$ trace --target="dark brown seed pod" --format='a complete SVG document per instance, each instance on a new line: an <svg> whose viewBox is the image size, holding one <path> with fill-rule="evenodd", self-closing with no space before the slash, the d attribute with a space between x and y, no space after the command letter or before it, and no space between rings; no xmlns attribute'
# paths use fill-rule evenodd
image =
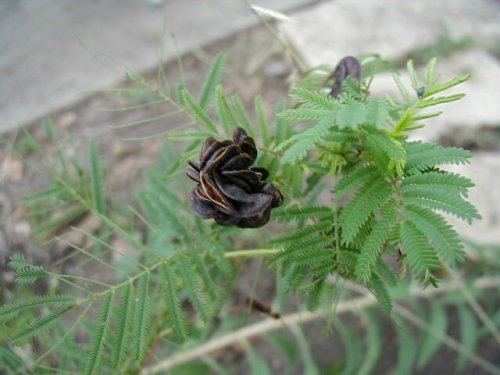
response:
<svg viewBox="0 0 500 375"><path fill-rule="evenodd" d="M329 95L335 98L341 93L342 89L342 85L345 79L349 76L359 81L361 77L361 66L357 59L351 56L347 56L340 60L333 73L329 78L334 78L334 83L330 92Z"/></svg>
<svg viewBox="0 0 500 375"><path fill-rule="evenodd" d="M253 166L257 156L257 149L254 141L242 128L238 128L234 131L232 140L218 141L211 137L206 140L201 150L199 163L190 162L186 172L187 176L198 184L191 194L192 207L195 213L205 219L214 219L218 224L226 226L234 225L243 228L255 228L263 226L268 222L272 208L280 206L283 200L281 193L275 186L264 182L269 173L265 168Z"/></svg>
<svg viewBox="0 0 500 375"><path fill-rule="evenodd" d="M272 311L271 307L258 300L257 299L248 297L245 301L246 304L249 308L270 316L275 319L280 319L281 315L278 313Z"/></svg>

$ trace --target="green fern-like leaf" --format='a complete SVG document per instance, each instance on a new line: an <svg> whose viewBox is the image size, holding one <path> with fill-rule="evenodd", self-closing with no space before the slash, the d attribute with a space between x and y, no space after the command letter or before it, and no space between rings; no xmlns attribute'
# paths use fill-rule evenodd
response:
<svg viewBox="0 0 500 375"><path fill-rule="evenodd" d="M89 152L91 180L91 185L92 201L95 208L99 214L105 214L106 210L104 191L102 177L103 173L99 155L96 143L92 140L89 144Z"/></svg>
<svg viewBox="0 0 500 375"><path fill-rule="evenodd" d="M169 188L157 173L147 173L146 176L148 184L148 189L152 195L156 195L161 197L162 205L168 206L172 209L176 209L182 206L183 203L177 194Z"/></svg>
<svg viewBox="0 0 500 375"><path fill-rule="evenodd" d="M150 275L148 271L139 278L139 282L137 288L137 293L135 297L135 310L133 328L134 358L139 362L142 362L147 350L147 341L150 329L151 313L151 300L149 294Z"/></svg>
<svg viewBox="0 0 500 375"><path fill-rule="evenodd" d="M329 245L331 247L332 239L325 237L316 235L305 238L302 238L295 241L282 246L282 250L275 254L269 258L269 265L273 266L277 264L287 265L293 262L294 264L296 261L295 253L302 253L314 249L318 249L321 251L325 250ZM301 263L307 263L306 261Z"/></svg>
<svg viewBox="0 0 500 375"><path fill-rule="evenodd" d="M327 248L324 246L304 248L303 251L298 251L294 253L294 263L305 266L312 267L317 265L326 263L331 264L331 260L333 259L333 253L332 248Z"/></svg>
<svg viewBox="0 0 500 375"><path fill-rule="evenodd" d="M185 284L185 290L187 294L189 299L193 305L200 315L203 321L207 323L209 315L208 307L205 301L203 301L202 296L201 288L198 281L198 277L193 266L190 262L190 258L180 253L175 259L183 280Z"/></svg>
<svg viewBox="0 0 500 375"><path fill-rule="evenodd" d="M286 198L286 196L300 197L302 196L303 174L302 167L298 164L292 164L288 163L283 166L281 171L283 180L285 181L282 190L282 192Z"/></svg>
<svg viewBox="0 0 500 375"><path fill-rule="evenodd" d="M397 208L397 202L394 200L390 200L380 209L383 216L374 226L362 247L358 257L355 269L356 279L366 284L370 279L373 268L377 262L383 246L387 240L394 226L399 221L399 214Z"/></svg>
<svg viewBox="0 0 500 375"><path fill-rule="evenodd" d="M121 364L125 361L129 353L130 346L130 336L133 316L134 294L132 283L128 283L123 289L120 298L120 304L115 314L116 324L116 333L113 341L111 361L112 367L117 370Z"/></svg>
<svg viewBox="0 0 500 375"><path fill-rule="evenodd" d="M303 132L292 137L277 147L278 151L292 144L286 151L282 159L283 163L288 163L292 164L301 160L307 156L308 151L314 148L316 142L317 142L323 138L328 134L330 128L335 124L333 115L328 115L320 120L317 124Z"/></svg>
<svg viewBox="0 0 500 375"><path fill-rule="evenodd" d="M336 114L336 123L340 129L341 128L355 127L365 122L367 114L366 109L363 103L359 102L353 102L351 103L345 103L340 106Z"/></svg>
<svg viewBox="0 0 500 375"><path fill-rule="evenodd" d="M320 307L322 294L325 290L326 280L325 278L322 278L313 282L313 287L308 290L307 294L308 298L307 303L307 307L309 311L315 311Z"/></svg>
<svg viewBox="0 0 500 375"><path fill-rule="evenodd" d="M332 222L328 220L324 220L314 224L303 227L294 232L293 233L276 238L269 242L273 245L281 245L294 242L301 239L309 237L314 236L323 231L331 229L332 225Z"/></svg>
<svg viewBox="0 0 500 375"><path fill-rule="evenodd" d="M284 100L279 100L276 104L276 117L274 133L274 143L279 144L286 139L290 138L293 132L293 125L291 121L280 117L280 113L284 112L287 108L287 102Z"/></svg>
<svg viewBox="0 0 500 375"><path fill-rule="evenodd" d="M340 200L360 186L368 182L368 181L372 181L380 175L375 166L371 165L362 165L353 169L340 180L335 186L334 190L333 190L336 200Z"/></svg>
<svg viewBox="0 0 500 375"><path fill-rule="evenodd" d="M172 206L169 201L165 196L154 194L154 192L146 192L140 195L143 202L144 202L159 216L166 225L171 227L176 235L180 236L184 239L188 239L191 237L191 233L185 225L185 222L179 220L179 216L178 212L174 211Z"/></svg>
<svg viewBox="0 0 500 375"><path fill-rule="evenodd" d="M402 175L406 160L406 152L403 146L397 141L390 136L388 132L383 129L369 128L367 126L366 145L367 150L372 156L376 166L380 169L382 173L393 172L393 171L398 175Z"/></svg>
<svg viewBox="0 0 500 375"><path fill-rule="evenodd" d="M435 84L430 87L426 89L423 96L426 97L432 96L434 94L443 91L460 84L466 81L471 78L472 75L469 73L452 79L451 80L441 84Z"/></svg>
<svg viewBox="0 0 500 375"><path fill-rule="evenodd" d="M15 273L16 281L22 284L31 285L40 278L48 276L50 274L41 266L28 265L28 267L18 268Z"/></svg>
<svg viewBox="0 0 500 375"><path fill-rule="evenodd" d="M362 101L363 97L362 87L359 81L348 75L342 83L342 89L339 101Z"/></svg>
<svg viewBox="0 0 500 375"><path fill-rule="evenodd" d="M270 127L268 121L267 123L264 107L261 96L257 95L254 100L255 111L256 113L262 139L265 147L269 147L271 143Z"/></svg>
<svg viewBox="0 0 500 375"><path fill-rule="evenodd" d="M209 72L202 87L202 88L198 103L199 103L199 107L203 110L207 110L214 95L217 85L220 83L225 61L225 54L218 54L213 61Z"/></svg>
<svg viewBox="0 0 500 375"><path fill-rule="evenodd" d="M430 87L435 85L437 83L438 77L435 71L435 67L437 59L435 57L431 59L430 59L426 66L424 75L425 81L424 79L425 85Z"/></svg>
<svg viewBox="0 0 500 375"><path fill-rule="evenodd" d="M340 217L340 221L342 225L342 231L341 236L343 244L350 244L352 241L363 225L369 218L372 214L378 208L390 197L393 192L392 189L384 179L378 178L378 176L375 178L370 180L362 186L351 200L342 210Z"/></svg>
<svg viewBox="0 0 500 375"><path fill-rule="evenodd" d="M338 105L333 98L325 93L318 91L313 91L302 88L296 88L291 91L290 95L302 108L321 109L331 111L337 109Z"/></svg>
<svg viewBox="0 0 500 375"><path fill-rule="evenodd" d="M174 330L178 336L181 340L185 340L187 337L187 330L186 328L184 314L181 307L179 297L179 293L175 280L173 271L168 264L163 267L163 273L166 283L165 287L166 295L166 299L167 305L169 309L168 311Z"/></svg>
<svg viewBox="0 0 500 375"><path fill-rule="evenodd" d="M19 373L23 367L25 361L10 348L4 346L0 347L0 365L6 373Z"/></svg>
<svg viewBox="0 0 500 375"><path fill-rule="evenodd" d="M303 220L311 218L324 218L331 217L333 213L331 208L326 206L290 206L288 207L280 208L273 210L273 219L284 222L287 222Z"/></svg>
<svg viewBox="0 0 500 375"><path fill-rule="evenodd" d="M387 314L391 314L393 309L393 304L392 299L389 292L387 288L382 281L377 275L373 275L370 279L369 286L370 289L377 299L381 306Z"/></svg>
<svg viewBox="0 0 500 375"><path fill-rule="evenodd" d="M414 185L417 186L431 186L435 188L445 189L447 191L454 191L462 196L466 197L469 189L473 187L474 183L466 177L454 173L443 171L430 171L425 173L410 175L412 176L405 177L402 183L402 187Z"/></svg>
<svg viewBox="0 0 500 375"><path fill-rule="evenodd" d="M217 269L224 275L228 277L232 274L234 269L232 264L224 255L226 250L222 244L217 240L208 240L210 241L205 241L205 245L210 252L216 260Z"/></svg>
<svg viewBox="0 0 500 375"><path fill-rule="evenodd" d="M370 100L366 105L366 120L367 124L374 125L372 126L380 127L384 125L388 121L389 115L389 105L387 101L383 100Z"/></svg>
<svg viewBox="0 0 500 375"><path fill-rule="evenodd" d="M61 316L70 310L75 306L73 304L59 307L49 313L45 315L39 316L33 319L29 322L25 328L24 328L14 336L12 338L13 342L17 345L23 344L30 338L34 336L39 335L49 328L54 325Z"/></svg>
<svg viewBox="0 0 500 375"><path fill-rule="evenodd" d="M54 305L72 305L76 302L73 297L66 295L42 295L29 298L24 298L8 304L6 304L0 307L0 321L8 320L16 317L19 312L29 309L43 306Z"/></svg>
<svg viewBox="0 0 500 375"><path fill-rule="evenodd" d="M452 189L451 191L433 187L435 186L415 185L406 185L401 188L403 196L403 201L407 204L411 204L423 206L433 209L440 210L456 216L470 223L474 219L480 219L481 217L476 208L469 202L465 200L458 194L454 194Z"/></svg>
<svg viewBox="0 0 500 375"><path fill-rule="evenodd" d="M14 253L10 258L9 263L9 267L15 270L24 268L30 266L31 266L26 260L24 255L20 253Z"/></svg>
<svg viewBox="0 0 500 375"><path fill-rule="evenodd" d="M183 130L179 131L170 131L165 137L166 140L173 141L201 141L211 136L211 133L200 131L186 131Z"/></svg>
<svg viewBox="0 0 500 375"><path fill-rule="evenodd" d="M202 278L205 288L206 294L207 292L211 299L215 299L216 295L216 287L214 282L207 268L206 261L202 257L198 251L193 251L188 253L191 258L191 260L194 265L195 269L200 277Z"/></svg>
<svg viewBox="0 0 500 375"><path fill-rule="evenodd" d="M247 134L252 137L255 137L255 133L252 124L243 104L241 100L238 96L233 96L231 99L231 105L233 109L233 112L238 120L239 126L246 130Z"/></svg>
<svg viewBox="0 0 500 375"><path fill-rule="evenodd" d="M101 371L100 364L103 355L104 345L109 328L109 324L112 314L112 303L114 295L113 291L106 294L102 302L99 315L93 331L83 373L86 375L97 374Z"/></svg>
<svg viewBox="0 0 500 375"><path fill-rule="evenodd" d="M421 109L437 105L451 102L459 100L466 96L462 93L458 93L460 94L455 94L447 96L444 96L433 98L428 97L422 100L417 103L417 108Z"/></svg>
<svg viewBox="0 0 500 375"><path fill-rule="evenodd" d="M321 109L309 108L304 108L298 107L300 108L286 110L278 114L278 118L285 120L300 121L318 121L328 115L332 113L332 110Z"/></svg>
<svg viewBox="0 0 500 375"><path fill-rule="evenodd" d="M358 232L353 238L351 242L351 246L355 248L360 249L365 243L372 230L372 229L376 222L375 217L377 212L373 212L363 224L360 228Z"/></svg>
<svg viewBox="0 0 500 375"><path fill-rule="evenodd" d="M217 107L217 114L227 135L231 136L233 131L237 125L237 119L230 106L227 98L222 87L223 86L218 85L216 89Z"/></svg>
<svg viewBox="0 0 500 375"><path fill-rule="evenodd" d="M396 286L398 283L398 277L393 269L380 257L379 258L375 267L374 273L386 284L390 286Z"/></svg>
<svg viewBox="0 0 500 375"><path fill-rule="evenodd" d="M428 239L445 262L452 266L457 262L462 262L465 258L465 253L464 248L457 233L446 221L443 217L428 209L416 206L409 205L404 208L403 212L403 216L412 222L418 230L425 234Z"/></svg>
<svg viewBox="0 0 500 375"><path fill-rule="evenodd" d="M286 286L285 293L290 293L298 289L308 274L309 267L300 265L294 264L287 267L283 267L285 279L284 285Z"/></svg>
<svg viewBox="0 0 500 375"><path fill-rule="evenodd" d="M401 225L400 228L401 243L409 264L410 268L416 277L422 280L424 280L426 273L441 269L441 264L432 246L428 241L426 236L416 228L414 224L405 220Z"/></svg>
<svg viewBox="0 0 500 375"><path fill-rule="evenodd" d="M211 134L216 135L217 133L217 126L205 111L204 109L197 104L190 94L186 89L182 89L180 93L183 102L185 106L189 109L197 123L205 128L205 130Z"/></svg>
<svg viewBox="0 0 500 375"><path fill-rule="evenodd" d="M331 229L332 225L331 221L325 219L324 221L311 225L303 227L292 233L273 240L271 243L275 246L279 246L281 250L269 258L268 262L270 266L274 266L278 265L287 266L297 262L296 255L315 249L324 250L332 245L332 240L328 235L326 236L322 235L323 232Z"/></svg>
<svg viewBox="0 0 500 375"><path fill-rule="evenodd" d="M350 144L354 147L358 147L361 142L361 136L358 132L351 129L347 129L339 130L335 129L332 131L330 131L328 135L324 138L326 142L335 144L336 143L342 145Z"/></svg>
<svg viewBox="0 0 500 375"><path fill-rule="evenodd" d="M88 211L86 207L79 205L70 206L62 215L51 220L47 220L44 224L39 225L34 231L33 233L35 237L41 236L42 237L48 236L53 233L56 229L61 227L63 225L70 223L81 216Z"/></svg>
<svg viewBox="0 0 500 375"><path fill-rule="evenodd" d="M406 143L407 158L406 169L409 175L420 171L424 171L429 168L439 165L448 164L453 164L457 165L464 164L468 164L472 154L468 151L460 148L452 147L444 147L433 144L418 141Z"/></svg>

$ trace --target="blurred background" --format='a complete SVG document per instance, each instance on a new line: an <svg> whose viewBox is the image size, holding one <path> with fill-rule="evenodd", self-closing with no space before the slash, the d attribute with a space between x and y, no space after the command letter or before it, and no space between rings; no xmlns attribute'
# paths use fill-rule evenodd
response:
<svg viewBox="0 0 500 375"><path fill-rule="evenodd" d="M443 80L470 72L473 79L455 89L468 95L462 100L447 106L443 116L428 121L428 126L414 135L418 138L473 150L474 158L470 165L453 167L456 171L471 178L478 185L471 191L471 199L484 218L470 226L457 221L458 231L471 241L489 247L493 258L499 259L500 225L500 0L465 0L365 1L269 0L257 5L286 14L290 19L277 22L270 20L282 43L266 28L244 0L98 0L76 1L52 0L0 0L0 247L3 294L14 280L5 266L7 257L15 251L27 253L33 261L50 264L67 250L62 244L48 252L40 252L38 242L32 239L34 229L21 203L22 197L44 185L49 176L45 171L45 158L57 152L40 123L50 123L60 136L66 152L77 157L85 153L85 140L97 137L105 149L106 162L113 166L106 185L119 197L130 198L132 188L140 184L142 171L153 165L161 148L162 132L180 123L177 116L165 116L161 107L145 105L151 98L148 90L115 91L116 87L127 87L127 80L140 73L146 84L154 82L160 65L172 81L181 80L194 91L200 87L215 55L222 51L228 56L224 78L226 92L241 95L245 105L251 106L255 94L261 94L270 114L278 99L286 96L290 80L296 69L287 56L291 50L309 67L325 63L334 65L344 56L377 53L392 61L406 82L405 63L411 57L420 70L431 57L438 57L437 69ZM335 352L343 354L342 345L334 338L322 337L319 324L306 331L314 358L321 368L329 364ZM427 366L413 373L438 374L448 371L455 354L448 349L442 349ZM398 349L394 331L389 331L377 374L393 372L394 354ZM390 74L378 77L372 84L372 95L399 94ZM494 340L484 342L483 355L500 367L500 349ZM244 374L249 371L236 350L224 359ZM255 270L250 267L236 287L243 294ZM263 280L259 290L273 294L274 280ZM451 317L450 335L458 336L459 326ZM471 365L464 373L483 374L482 370ZM270 358L270 362L277 374L283 364ZM89 232L96 223L84 222ZM282 52L284 42L289 52Z"/></svg>

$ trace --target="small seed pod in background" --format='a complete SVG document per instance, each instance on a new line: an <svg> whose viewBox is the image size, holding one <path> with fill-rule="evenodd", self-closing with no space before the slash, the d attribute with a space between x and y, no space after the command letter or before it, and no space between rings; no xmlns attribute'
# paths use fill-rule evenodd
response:
<svg viewBox="0 0 500 375"><path fill-rule="evenodd" d="M420 98L425 94L426 88L425 86L421 86L416 92L419 99Z"/></svg>
<svg viewBox="0 0 500 375"><path fill-rule="evenodd" d="M342 85L345 79L349 76L359 81L361 77L361 66L358 60L351 56L347 56L340 60L333 73L329 78L334 78L334 82L331 90L329 95L335 98L341 93L342 89Z"/></svg>
<svg viewBox="0 0 500 375"><path fill-rule="evenodd" d="M254 310L269 316L275 319L280 319L281 315L278 313L272 311L271 307L258 300L257 299L248 297L245 301L246 305L253 310Z"/></svg>
<svg viewBox="0 0 500 375"><path fill-rule="evenodd" d="M201 151L199 163L189 162L189 166L186 172L188 177L198 183L191 195L192 207L195 213L205 219L213 219L219 224L225 226L235 226L243 228L255 228L263 226L268 222L272 208L280 206L283 200L281 193L275 186L264 182L270 173L264 168L253 166L257 156L257 151L254 140L246 134L245 129L237 128L233 134L233 140L218 141L211 137L206 140Z"/></svg>

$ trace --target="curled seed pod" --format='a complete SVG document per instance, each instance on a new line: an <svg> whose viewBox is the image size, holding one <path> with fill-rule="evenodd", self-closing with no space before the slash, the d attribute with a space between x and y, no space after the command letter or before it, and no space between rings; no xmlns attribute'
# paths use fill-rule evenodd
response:
<svg viewBox="0 0 500 375"><path fill-rule="evenodd" d="M329 78L334 78L334 83L330 92L329 95L335 98L341 93L342 89L342 85L345 79L349 76L359 81L361 77L361 66L358 60L351 56L347 56L340 60L333 73Z"/></svg>
<svg viewBox="0 0 500 375"><path fill-rule="evenodd" d="M205 141L200 154L199 163L190 162L186 172L187 176L198 184L191 194L191 200L193 211L204 219L213 219L220 225L229 226L233 225L243 228L255 228L263 226L268 222L272 208L280 206L283 200L281 193L275 186L264 182L270 173L264 168L253 166L257 156L257 149L254 141L242 128L238 128L234 131L232 140L218 141L211 137Z"/></svg>

